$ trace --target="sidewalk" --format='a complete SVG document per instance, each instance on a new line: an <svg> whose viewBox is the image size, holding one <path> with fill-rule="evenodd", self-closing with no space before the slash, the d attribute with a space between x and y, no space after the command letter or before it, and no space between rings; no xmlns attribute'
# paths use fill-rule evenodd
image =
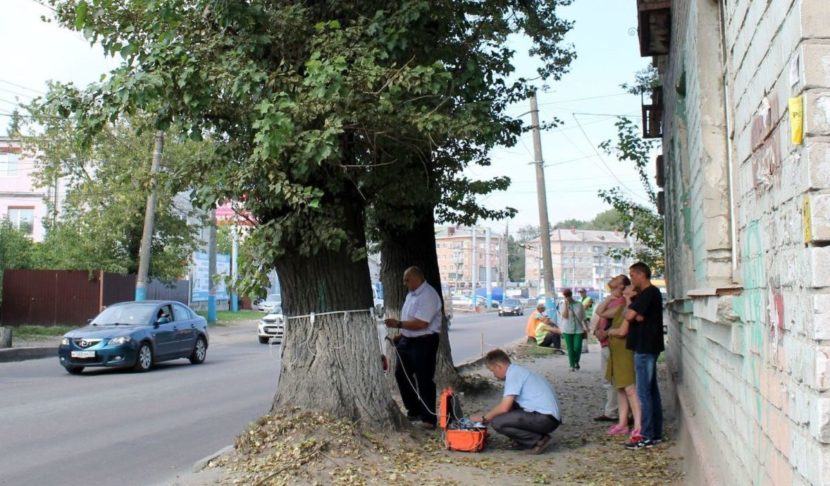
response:
<svg viewBox="0 0 830 486"><path fill-rule="evenodd" d="M570 484L579 483L602 484L682 484L682 460L676 440L677 422L674 411L667 408L669 393L664 391L664 410L667 441L653 449L629 451L622 447L623 438L606 436L607 422L594 422L592 418L602 413L604 392L600 384L599 347L593 344L590 353L582 356L582 371L569 372L566 357L547 354L538 357L539 348L529 349L521 345L515 350L514 361L542 374L554 385L561 403L563 425L553 433L553 443L543 455L531 456L512 448L507 438L491 432L486 449L479 455L445 451L440 432L421 432L376 434L355 430L350 432L368 440L357 440L343 431L354 425L344 422L305 424L272 416L250 435L268 446L255 447L244 454L231 451L197 465L208 467L195 474L182 475L170 484L181 486L196 486L223 483L254 484L269 476L267 484L359 483L380 484ZM501 399L502 384L495 381L482 365L474 365L463 370L461 405L466 416L488 410ZM313 441L322 451L315 458L308 454L293 457L292 452L303 445L292 441L291 435ZM666 378L665 369L660 369L661 388L665 388ZM250 438L244 434L236 444L248 444ZM351 449L359 451L352 455L341 451Z"/></svg>

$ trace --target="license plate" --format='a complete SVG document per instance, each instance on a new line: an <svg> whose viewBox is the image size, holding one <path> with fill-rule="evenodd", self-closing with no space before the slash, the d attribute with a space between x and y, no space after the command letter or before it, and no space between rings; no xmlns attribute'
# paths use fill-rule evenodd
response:
<svg viewBox="0 0 830 486"><path fill-rule="evenodd" d="M95 358L95 351L72 351L71 353L71 357L76 358Z"/></svg>

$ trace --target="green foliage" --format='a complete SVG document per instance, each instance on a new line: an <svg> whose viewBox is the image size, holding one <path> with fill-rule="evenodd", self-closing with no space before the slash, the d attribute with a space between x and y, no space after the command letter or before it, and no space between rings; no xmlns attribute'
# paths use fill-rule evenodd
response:
<svg viewBox="0 0 830 486"><path fill-rule="evenodd" d="M255 261L249 238L252 230L247 226L241 225L236 229L239 233L238 238L238 244L237 267L242 285L236 284L237 289L244 288L246 292L241 295L261 295L257 293L247 293L253 291L249 285L245 288L244 281L253 282L259 286L265 287L270 283L265 280L260 283L258 280L260 273ZM229 223L224 222L217 225L217 253L232 255L232 247L233 243L232 231L233 225ZM229 292L235 287L230 275L225 278L225 283Z"/></svg>
<svg viewBox="0 0 830 486"><path fill-rule="evenodd" d="M36 259L35 255L36 248L30 237L15 229L9 221L5 218L0 220L0 303L2 300L2 291L3 271L9 269L26 269L31 268Z"/></svg>
<svg viewBox="0 0 830 486"><path fill-rule="evenodd" d="M76 326L70 326L60 325L52 326L30 325L22 325L13 327L13 334L15 339L26 340L35 340L53 337L59 337L66 333L76 329Z"/></svg>
<svg viewBox="0 0 830 486"><path fill-rule="evenodd" d="M633 235L643 246L632 251L627 249L613 251L611 256L628 256L647 263L656 275L663 274L665 261L664 220L656 211L657 196L647 172L649 157L655 146L654 142L640 137L639 128L628 118L621 118L615 123L618 133L617 142L605 141L600 146L607 154L616 156L619 161L632 163L637 171L651 205L644 205L636 202L622 192L620 188L599 191L599 196L616 210L620 217L619 222L625 232L626 236Z"/></svg>
<svg viewBox="0 0 830 486"><path fill-rule="evenodd" d="M552 229L580 229L578 230L586 229L590 229L590 222L576 219L569 219L562 221L555 224Z"/></svg>
<svg viewBox="0 0 830 486"><path fill-rule="evenodd" d="M376 0L329 2L288 2L217 0L132 2L48 0L61 24L78 32L124 62L103 81L80 92L64 85L64 94L46 100L61 115L71 116L85 142L123 113L154 112L153 126L162 130L176 124L195 139L209 134L224 143L216 147L222 163L194 159L173 174L198 186L196 197L204 206L218 199L242 200L259 223L246 242L260 275L287 256L305 258L322 251L335 252L345 248L354 259L363 258L366 210L375 221L413 223L422 210L436 206L440 220L464 222L474 217L511 215L511 210L488 211L475 203L476 196L508 185L506 178L478 182L458 176L470 164L489 165L488 152L495 145L514 145L524 126L505 112L509 104L526 98L532 82L515 74L507 38L522 33L532 41L531 54L541 60L538 76L543 80L558 80L576 54L562 41L572 24L558 17L557 9L571 0L480 2L411 0L394 3Z"/></svg>
<svg viewBox="0 0 830 486"><path fill-rule="evenodd" d="M520 282L524 280L525 276L525 254L524 249L514 237L511 234L508 238L508 277L511 282Z"/></svg>
<svg viewBox="0 0 830 486"><path fill-rule="evenodd" d="M540 236L540 229L538 226L528 225L518 229L516 239L511 234L508 239L508 275L510 280L514 282L524 281L525 276L525 249L524 245L528 242Z"/></svg>
<svg viewBox="0 0 830 486"><path fill-rule="evenodd" d="M658 72L656 68L653 64L649 64L647 67L635 73L635 79L633 83L623 83L621 86L626 92L637 95L650 93L652 89L660 85Z"/></svg>
<svg viewBox="0 0 830 486"><path fill-rule="evenodd" d="M37 127L38 134L24 139L28 148L39 152L35 174L36 183L43 187L54 186L57 180L66 191L60 207L50 207L51 217L46 221L47 235L38 250L38 268L77 270L99 269L123 274L136 272L147 197L151 188L149 169L153 145L153 132L146 119L137 116L104 123L100 130L89 136L72 123L58 116L59 108L51 101L70 94L62 85L52 85L45 99L38 99L28 106L30 122ZM186 182L173 176L182 164L194 158L210 158L212 151L210 143L168 138L163 160L164 169L157 177L157 207L153 238L150 276L164 280L173 280L185 273L190 254L195 246L195 230L187 224L186 218L194 215L188 204L174 198L177 193L187 188Z"/></svg>
<svg viewBox="0 0 830 486"><path fill-rule="evenodd" d="M22 117L17 107L16 106L12 112L11 111L7 132L9 137L19 137L21 132L22 122Z"/></svg>
<svg viewBox="0 0 830 486"><path fill-rule="evenodd" d="M35 246L30 237L15 229L7 219L0 219L0 271L7 269L22 269L31 268L34 261Z"/></svg>
<svg viewBox="0 0 830 486"><path fill-rule="evenodd" d="M613 208L610 209L598 214L590 223L590 229L605 231L624 231L623 216L620 212Z"/></svg>

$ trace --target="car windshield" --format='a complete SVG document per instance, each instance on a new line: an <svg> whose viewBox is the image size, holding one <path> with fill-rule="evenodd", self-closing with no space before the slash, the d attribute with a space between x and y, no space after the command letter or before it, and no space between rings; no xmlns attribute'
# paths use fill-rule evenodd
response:
<svg viewBox="0 0 830 486"><path fill-rule="evenodd" d="M503 303L503 305L508 306L517 306L521 303L518 300L514 299L505 299Z"/></svg>
<svg viewBox="0 0 830 486"><path fill-rule="evenodd" d="M267 296L266 301L267 302L280 302L281 300L281 295L279 294L271 294Z"/></svg>
<svg viewBox="0 0 830 486"><path fill-rule="evenodd" d="M109 307L104 310L93 320L91 324L101 326L121 324L119 325L149 325L151 317L154 313L156 308L156 304L146 303L134 303Z"/></svg>

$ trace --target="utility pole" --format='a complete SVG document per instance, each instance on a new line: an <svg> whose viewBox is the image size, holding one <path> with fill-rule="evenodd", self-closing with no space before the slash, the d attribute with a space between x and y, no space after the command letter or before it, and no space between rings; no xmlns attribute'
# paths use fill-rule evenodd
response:
<svg viewBox="0 0 830 486"><path fill-rule="evenodd" d="M485 281L486 309L491 309L492 298L491 257L492 259L491 250L491 230L488 226L485 231Z"/></svg>
<svg viewBox="0 0 830 486"><path fill-rule="evenodd" d="M533 93L530 98L530 111L531 117L534 154L535 158L534 162L536 173L537 190L540 224L540 240L543 264L545 291L545 307L548 312L554 312L555 290L553 274L549 223L547 207L544 169L536 95Z"/></svg>
<svg viewBox="0 0 830 486"><path fill-rule="evenodd" d="M150 193L147 199L145 211L144 225L139 253L139 267L136 281L135 296L135 301L142 301L146 300L146 293L150 262L152 237L154 230L154 221L157 199L157 184L156 177L160 167L164 141L164 133L160 130L156 132L150 174Z"/></svg>
<svg viewBox="0 0 830 486"><path fill-rule="evenodd" d="M476 292L477 286L478 272L477 249L477 243L476 238L477 228L473 226L472 231L472 251L471 286L472 290L471 297L471 305L474 310L477 304L477 297Z"/></svg>
<svg viewBox="0 0 830 486"><path fill-rule="evenodd" d="M238 296L236 288L237 288L238 270L238 246L239 238L238 217L237 215L231 228L232 241L231 268L231 277L232 287L230 295L231 303L231 312L238 312Z"/></svg>
<svg viewBox="0 0 830 486"><path fill-rule="evenodd" d="M209 215L210 219L208 231L208 311L207 320L208 324L212 324L216 322L216 286L215 279L217 270L216 255L216 213L215 207L210 210Z"/></svg>
<svg viewBox="0 0 830 486"><path fill-rule="evenodd" d="M504 236L501 247L502 252L501 253L502 282L503 294L503 299L506 298L506 291L509 280L509 222L507 222L505 228Z"/></svg>

